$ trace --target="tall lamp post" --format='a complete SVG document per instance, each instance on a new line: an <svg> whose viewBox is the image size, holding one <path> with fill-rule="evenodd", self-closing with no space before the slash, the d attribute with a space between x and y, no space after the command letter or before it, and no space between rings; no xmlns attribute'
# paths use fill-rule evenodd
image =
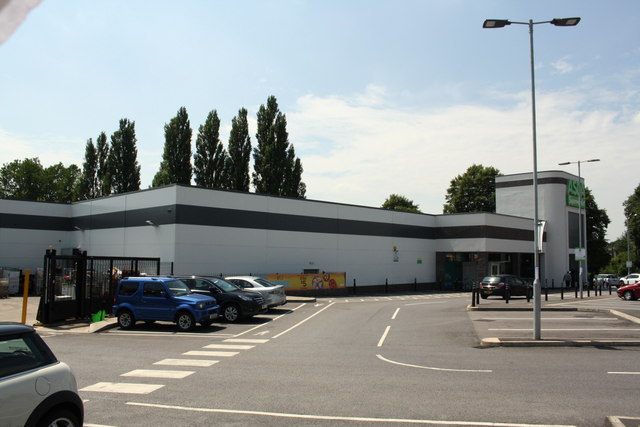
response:
<svg viewBox="0 0 640 427"><path fill-rule="evenodd" d="M582 209L582 194L584 194L584 186L582 185L581 172L581 163L594 162L599 162L601 159L591 159L587 160L580 160L572 162L566 162L558 163L558 165L563 165L578 164L578 181L580 187L578 191L578 207L579 249L585 252L581 254L582 258L578 260L579 270L579 278L578 276L579 284L580 298L583 299L583 282L584 284L583 275L583 261L585 261L586 255L586 228L585 230L584 247L583 244L583 232ZM585 206L585 217L586 215L586 204ZM586 217L585 222L586 224Z"/></svg>
<svg viewBox="0 0 640 427"><path fill-rule="evenodd" d="M537 340L541 339L541 293L539 263L539 230L538 207L537 166L537 145L536 122L535 85L534 62L533 26L539 24L551 24L557 26L576 26L580 21L579 17L555 19L547 21L534 22L532 19L527 22L519 22L506 20L488 19L484 21L483 28L501 28L512 24L529 25L530 53L531 86L532 108L532 124L533 146L533 179L534 201L534 323L533 338Z"/></svg>

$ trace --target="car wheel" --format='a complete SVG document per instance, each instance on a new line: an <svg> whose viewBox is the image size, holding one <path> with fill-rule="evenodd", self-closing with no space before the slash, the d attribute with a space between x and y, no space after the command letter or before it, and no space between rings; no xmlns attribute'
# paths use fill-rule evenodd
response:
<svg viewBox="0 0 640 427"><path fill-rule="evenodd" d="M135 323L135 320L133 314L128 310L121 310L118 314L118 319L117 319L119 326L123 329L129 329L133 327Z"/></svg>
<svg viewBox="0 0 640 427"><path fill-rule="evenodd" d="M623 296L625 300L629 301L634 299L633 293L630 291L626 291Z"/></svg>
<svg viewBox="0 0 640 427"><path fill-rule="evenodd" d="M183 311L177 314L176 323L179 329L183 331L188 331L194 328L195 324L195 320L192 314L186 311Z"/></svg>
<svg viewBox="0 0 640 427"><path fill-rule="evenodd" d="M225 305L223 312L223 316L226 321L231 322L236 322L240 317L240 311L238 307L234 304L230 304L226 306Z"/></svg>
<svg viewBox="0 0 640 427"><path fill-rule="evenodd" d="M80 423L76 415L71 411L63 408L61 409L53 410L48 413L38 422L37 426L58 427L81 427Z"/></svg>

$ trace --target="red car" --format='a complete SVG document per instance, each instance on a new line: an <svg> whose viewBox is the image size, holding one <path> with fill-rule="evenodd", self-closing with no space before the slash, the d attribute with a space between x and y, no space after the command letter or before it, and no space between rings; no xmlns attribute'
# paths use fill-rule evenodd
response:
<svg viewBox="0 0 640 427"><path fill-rule="evenodd" d="M619 297L625 300L635 300L640 298L640 282L636 282L636 283L620 287L616 290Z"/></svg>

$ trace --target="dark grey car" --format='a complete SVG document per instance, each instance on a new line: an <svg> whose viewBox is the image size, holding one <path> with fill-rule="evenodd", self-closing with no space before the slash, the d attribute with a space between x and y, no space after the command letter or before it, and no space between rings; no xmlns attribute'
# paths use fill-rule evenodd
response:
<svg viewBox="0 0 640 427"><path fill-rule="evenodd" d="M509 296L530 296L532 292L532 286L530 282L514 275L503 274L505 275L499 275L485 276L479 284L479 288L480 296L485 299L493 295L506 297L508 291Z"/></svg>

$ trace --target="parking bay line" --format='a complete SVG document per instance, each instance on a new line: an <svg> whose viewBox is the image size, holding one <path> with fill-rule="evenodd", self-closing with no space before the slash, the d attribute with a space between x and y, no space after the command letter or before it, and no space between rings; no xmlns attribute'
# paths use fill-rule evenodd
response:
<svg viewBox="0 0 640 427"><path fill-rule="evenodd" d="M187 359L163 359L163 360L153 363L154 365L177 366L205 367L209 367L219 362L220 361L214 360Z"/></svg>
<svg viewBox="0 0 640 427"><path fill-rule="evenodd" d="M640 372L608 372L608 374L625 375L640 375Z"/></svg>
<svg viewBox="0 0 640 427"><path fill-rule="evenodd" d="M187 371L165 370L151 370L137 369L120 375L120 376L127 377L155 378L160 378L181 379L185 378L191 375L196 371Z"/></svg>
<svg viewBox="0 0 640 427"><path fill-rule="evenodd" d="M150 384L119 383L104 382L100 382L93 385L80 389L79 391L88 391L99 392L118 393L141 394L147 394L164 387L164 385Z"/></svg>
<svg viewBox="0 0 640 427"><path fill-rule="evenodd" d="M187 356L195 356L216 357L232 357L240 353L238 352L213 351L187 351L189 352L182 353L182 355Z"/></svg>
<svg viewBox="0 0 640 427"><path fill-rule="evenodd" d="M480 426L503 427L576 427L572 425L557 425L496 422L470 421L458 421L415 419L387 418L361 417L337 416L284 413L257 411L224 409L193 407L137 402L126 402L125 405L192 412L215 413L262 416L281 418L334 421L348 421L378 423L411 424L461 426Z"/></svg>
<svg viewBox="0 0 640 427"><path fill-rule="evenodd" d="M208 349L231 350L247 350L251 349L255 347L255 345L231 344L210 344L203 347L204 348Z"/></svg>
<svg viewBox="0 0 640 427"><path fill-rule="evenodd" d="M269 341L269 339L248 339L232 338L228 338L230 339L226 339L222 342L238 343L242 343L259 344L265 343Z"/></svg>
<svg viewBox="0 0 640 427"><path fill-rule="evenodd" d="M541 331L555 331L553 332L564 331L568 332L577 331L612 331L633 332L640 331L640 329L636 328L575 328L571 329L567 328L542 328ZM532 331L532 328L517 329L505 328L489 328L488 331L512 331L517 332Z"/></svg>

